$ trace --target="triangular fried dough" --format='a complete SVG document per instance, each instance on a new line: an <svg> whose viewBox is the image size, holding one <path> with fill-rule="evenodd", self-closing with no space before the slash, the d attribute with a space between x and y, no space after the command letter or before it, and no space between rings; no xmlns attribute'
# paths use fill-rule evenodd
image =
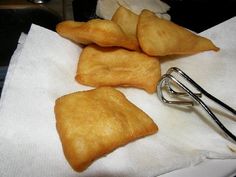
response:
<svg viewBox="0 0 236 177"><path fill-rule="evenodd" d="M137 34L140 45L143 51L149 55L154 56L162 56L176 54L192 54L204 51L211 50L218 51L219 49L208 39L195 34L188 30L172 22L158 17L152 12L147 10L143 10L140 15L139 18L137 30Z"/></svg>
<svg viewBox="0 0 236 177"><path fill-rule="evenodd" d="M55 111L57 129L63 148L64 154L71 167L76 171L83 171L97 159L111 152L117 148L137 139L149 135L153 134L159 130L157 126L149 116L133 104L120 92L113 88L105 87L92 90L78 92L66 95L56 100Z"/></svg>
<svg viewBox="0 0 236 177"><path fill-rule="evenodd" d="M136 37L136 32L138 21L138 15L134 13L128 9L122 6L120 6L116 11L113 16L111 20L118 24L126 34L133 36L135 39Z"/></svg>
<svg viewBox="0 0 236 177"><path fill-rule="evenodd" d="M135 51L130 51L125 49L114 47L106 48L100 47L94 44L95 45L90 45L84 48L80 56L77 71L76 80L80 83L86 85L98 87L103 86L112 86L135 87L140 88L145 90L150 93L154 93L156 90L157 84L161 76L160 65L158 58L149 56L143 53Z"/></svg>
<svg viewBox="0 0 236 177"><path fill-rule="evenodd" d="M87 44L95 43L100 46L106 47L117 46L125 48L132 50L139 50L139 45L137 39L130 36L123 31L119 25L114 22L109 20L93 19L87 22L64 21L63 21L56 26L56 30L60 35L73 41L76 43L88 45Z"/></svg>

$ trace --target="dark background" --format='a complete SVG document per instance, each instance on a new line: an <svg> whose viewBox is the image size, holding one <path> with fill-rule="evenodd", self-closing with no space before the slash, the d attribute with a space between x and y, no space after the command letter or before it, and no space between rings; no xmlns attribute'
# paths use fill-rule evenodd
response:
<svg viewBox="0 0 236 177"><path fill-rule="evenodd" d="M201 32L222 22L235 16L236 16L236 0L163 0L163 2L165 2L171 6L171 8L168 13L171 15L171 20L180 25L192 30L196 32Z"/></svg>
<svg viewBox="0 0 236 177"><path fill-rule="evenodd" d="M166 3L171 7L168 13L171 17L171 21L172 21L191 30L199 33L228 19L236 16L236 0L161 0ZM82 0L74 0L73 2L74 16L75 20L82 21L86 21L92 18L96 17L95 11L96 9L96 4L97 0L88 0L90 1Z"/></svg>

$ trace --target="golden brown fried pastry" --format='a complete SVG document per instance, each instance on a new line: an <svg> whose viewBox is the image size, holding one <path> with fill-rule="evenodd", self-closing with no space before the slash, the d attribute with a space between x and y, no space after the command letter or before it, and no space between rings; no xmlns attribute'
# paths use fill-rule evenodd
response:
<svg viewBox="0 0 236 177"><path fill-rule="evenodd" d="M100 47L96 45L90 45L84 48L80 56L77 70L76 79L79 83L86 85L97 87L104 86L114 86L135 87L143 89L150 93L155 93L157 84L160 78L160 65L159 60L155 57L151 57L143 53L135 51L130 51L125 49L119 48L106 48Z"/></svg>
<svg viewBox="0 0 236 177"><path fill-rule="evenodd" d="M136 38L136 32L138 21L138 15L134 13L128 9L122 6L120 6L116 11L113 16L111 20L118 24L122 29L125 33Z"/></svg>
<svg viewBox="0 0 236 177"><path fill-rule="evenodd" d="M97 89L78 92L66 95L56 100L55 111L56 121L56 125L59 136L62 143L64 154L67 160L73 169L77 171L83 171L95 160L109 153L117 148L137 139L157 132L158 128L151 118L140 109L126 99L126 97L120 92L113 88L107 87L103 87Z"/></svg>
<svg viewBox="0 0 236 177"><path fill-rule="evenodd" d="M192 54L204 51L211 50L218 51L219 49L208 39L195 34L184 28L172 22L158 17L152 12L147 10L143 10L140 14L137 29L137 34L140 45L143 51L149 55L154 56L162 56L176 54Z"/></svg>
<svg viewBox="0 0 236 177"><path fill-rule="evenodd" d="M119 25L114 22L109 20L93 19L91 21L85 22L65 21L60 23L56 26L56 30L60 35L73 41L76 43L88 45L87 44L95 43L100 46L106 47L117 46L125 48L132 50L139 50L139 45L137 39L130 36L123 31Z"/></svg>

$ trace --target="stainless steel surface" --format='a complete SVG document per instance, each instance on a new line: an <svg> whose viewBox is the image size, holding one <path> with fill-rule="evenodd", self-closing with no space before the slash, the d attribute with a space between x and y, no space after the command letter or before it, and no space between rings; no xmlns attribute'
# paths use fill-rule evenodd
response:
<svg viewBox="0 0 236 177"><path fill-rule="evenodd" d="M74 0L63 0L63 8L64 16L63 16L65 20L74 20L73 12L72 1Z"/></svg>
<svg viewBox="0 0 236 177"><path fill-rule="evenodd" d="M39 4L47 3L47 2L51 0L27 0L34 3Z"/></svg>
<svg viewBox="0 0 236 177"><path fill-rule="evenodd" d="M64 17L64 13L63 0L49 0L51 1L45 0L49 2L41 4L39 4L30 2L29 0L1 0L0 3L0 9L11 9L28 8L40 8L45 9L62 17L63 19ZM45 1L43 0L42 0L40 1ZM33 1L35 0L31 0Z"/></svg>
<svg viewBox="0 0 236 177"><path fill-rule="evenodd" d="M6 66L0 66L0 90L3 86L4 82L4 78L5 78L8 67Z"/></svg>
<svg viewBox="0 0 236 177"><path fill-rule="evenodd" d="M163 75L158 85L158 96L161 101L166 104L175 105L183 105L192 106L196 105L193 103L198 103L209 115L221 129L227 136L230 140L233 140L236 144L236 136L229 131L221 122L216 116L213 112L199 97L201 95L193 93L187 86L173 76L172 73L175 73L197 90L203 95L205 95L205 96L230 112L235 116L236 116L236 110L232 108L213 96L206 91L201 87L186 74L181 70L179 68L173 67L168 70L166 74ZM163 93L164 89L164 88L168 88L165 91L171 96L175 96L178 100L171 101L171 100L166 99L166 98ZM185 92L180 92L174 91L171 87L173 84ZM191 100L182 100L178 99L180 95L183 96L189 96L187 97Z"/></svg>
<svg viewBox="0 0 236 177"><path fill-rule="evenodd" d="M33 3L28 0L0 0L0 24L1 28L0 33L0 96L1 94L1 89L2 89L8 66L12 55L17 46L18 39L21 33L28 33L29 30L32 23L42 26L51 30L55 30L55 26L61 21L63 20L64 16L63 0L49 0L51 1L45 0L48 2L41 4Z"/></svg>

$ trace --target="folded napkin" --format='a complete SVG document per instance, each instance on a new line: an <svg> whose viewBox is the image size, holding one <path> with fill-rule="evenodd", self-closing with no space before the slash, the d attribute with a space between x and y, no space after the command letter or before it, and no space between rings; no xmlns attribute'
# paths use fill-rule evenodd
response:
<svg viewBox="0 0 236 177"><path fill-rule="evenodd" d="M54 105L57 98L65 94L80 90L92 89L79 84L74 80L79 55L82 49L70 41L60 37L57 33L33 24L23 44L20 43L11 61L7 75L0 104L0 176L8 177L12 176L25 177L29 176L40 177L92 176L96 177L113 176L118 177L125 176L152 177L178 169L198 164L208 158L227 159L236 158L236 145L224 138L221 131L204 111L199 107L173 107L167 106L160 102L156 94L149 94L142 90L131 88L117 88L126 95L129 100L148 114L159 126L159 133L132 142L97 160L83 173L75 173L68 164L63 154L60 140L55 127ZM205 52L195 55L163 60L161 64L163 74L170 66L176 66L180 68L206 89L218 98L236 108L236 82L233 77L236 73L236 18L233 18L200 34L212 39L215 44L222 49L218 52ZM223 110L214 104L209 103L226 126L236 135L236 123L234 117L223 112Z"/></svg>

